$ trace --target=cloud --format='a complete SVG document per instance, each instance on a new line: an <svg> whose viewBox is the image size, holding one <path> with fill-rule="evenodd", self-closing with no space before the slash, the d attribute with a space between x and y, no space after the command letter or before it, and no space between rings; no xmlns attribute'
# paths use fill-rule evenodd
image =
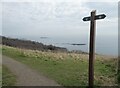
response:
<svg viewBox="0 0 120 88"><path fill-rule="evenodd" d="M0 35L2 35L2 3L0 3Z"/></svg>
<svg viewBox="0 0 120 88"><path fill-rule="evenodd" d="M79 2L72 2L72 0L68 2L66 1L61 2L57 1L53 2L53 0L50 2L50 1L46 2L42 1L38 3L39 2L6 2L2 3L3 7L2 6L3 12L3 33L7 35L26 35L37 36L41 35L50 36L54 35L55 36L70 36L83 35L88 33L89 26L89 22L83 22L82 19L84 16L88 16L90 15L90 11L94 8L97 8L99 12L97 12L98 14L101 13L106 12L104 13L108 16L102 22L102 20L97 23L102 27L110 28L109 25L111 25L113 29L116 25L116 22L112 23L113 22L109 22L116 17L116 13L117 11L118 10L114 9L114 5L110 4L111 5L104 3L98 3L92 2L90 3L78 1ZM114 11L111 15L111 11L112 10L114 10ZM109 11L110 7L112 9L110 10ZM103 6L102 8L100 7ZM104 9L105 7L105 11ZM68 32L69 30L69 34ZM107 25L104 25L105 24Z"/></svg>
<svg viewBox="0 0 120 88"><path fill-rule="evenodd" d="M118 7L118 3L116 2L87 2L82 5L84 6L88 6L86 7L94 10L95 8L97 10L97 14L103 13L107 15L107 18L117 17L117 15L118 9L117 11Z"/></svg>
<svg viewBox="0 0 120 88"><path fill-rule="evenodd" d="M96 0L98 1L94 0L83 0L85 1L81 0L75 0L77 1L71 0L0 0L3 2L53 2L51 3L58 2L77 2L75 3L82 2L88 2L86 1L91 2L118 2L120 0L113 0L115 1L111 0Z"/></svg>

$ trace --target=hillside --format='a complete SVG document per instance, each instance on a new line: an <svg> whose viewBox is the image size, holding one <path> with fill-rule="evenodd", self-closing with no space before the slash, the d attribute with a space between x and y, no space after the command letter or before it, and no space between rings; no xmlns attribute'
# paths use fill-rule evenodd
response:
<svg viewBox="0 0 120 88"><path fill-rule="evenodd" d="M53 51L61 51L64 52L62 51L66 52L68 50L66 48L58 47L51 45L45 45L41 43L35 41L25 40L18 39L14 38L10 38L2 36L0 36L1 39L2 37L2 42L0 42L4 45L10 46L14 47L28 49L35 50L46 51L50 51L48 50Z"/></svg>
<svg viewBox="0 0 120 88"><path fill-rule="evenodd" d="M21 49L7 46L4 46L3 44L2 48L0 48L2 50L2 54L20 62L28 66L32 69L36 70L38 73L42 74L47 77L54 80L61 85L65 86L65 88L69 87L70 86L87 86L88 84L88 64L89 66L88 59L88 55L86 54L67 53L57 52L46 52L34 50ZM95 86L116 86L117 84L117 79L116 81L117 73L116 75L117 69L117 58L111 58L104 56L96 55L96 57L94 65L94 82ZM84 88L86 87L81 87Z"/></svg>

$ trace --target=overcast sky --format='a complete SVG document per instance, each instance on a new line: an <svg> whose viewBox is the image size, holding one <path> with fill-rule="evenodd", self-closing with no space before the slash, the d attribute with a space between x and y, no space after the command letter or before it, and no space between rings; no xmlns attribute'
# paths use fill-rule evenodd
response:
<svg viewBox="0 0 120 88"><path fill-rule="evenodd" d="M105 2L94 2L90 2L87 0L84 1L86 2L82 2L81 0L71 0L65 0L67 1L61 0L39 0L39 2L32 2L35 0L20 0L22 2L17 2L18 0L4 0L0 4L2 7L2 13L0 10L0 12L2 15L2 22L0 22L1 25L2 23L2 35L14 37L17 37L22 36L23 38L26 36L43 36L52 37L59 36L57 37L63 36L61 37L71 36L84 35L88 34L89 28L89 22L83 22L83 17L88 16L89 16L91 11L95 9L97 10L96 14L106 14L107 17L105 19L99 20L97 22L97 35L102 36L104 35L117 36L118 30L118 3L117 1L119 0L114 0L115 2L110 2L110 0L105 0L107 1ZM25 2L22 1L27 1Z"/></svg>

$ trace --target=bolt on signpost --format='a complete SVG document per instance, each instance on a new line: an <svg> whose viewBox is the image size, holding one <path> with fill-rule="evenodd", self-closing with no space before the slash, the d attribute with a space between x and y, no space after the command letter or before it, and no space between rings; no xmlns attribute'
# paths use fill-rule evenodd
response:
<svg viewBox="0 0 120 88"><path fill-rule="evenodd" d="M83 21L90 21L90 37L89 50L89 87L93 87L94 85L94 66L95 52L95 38L96 24L96 20L103 19L107 16L103 14L99 15L96 15L96 10L94 10L91 12L91 16L87 17L85 17L84 16Z"/></svg>

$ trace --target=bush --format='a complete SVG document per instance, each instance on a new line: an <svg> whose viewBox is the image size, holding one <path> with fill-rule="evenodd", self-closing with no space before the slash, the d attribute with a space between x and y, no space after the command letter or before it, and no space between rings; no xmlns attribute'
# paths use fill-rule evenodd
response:
<svg viewBox="0 0 120 88"><path fill-rule="evenodd" d="M120 71L118 74L118 83L120 86Z"/></svg>

